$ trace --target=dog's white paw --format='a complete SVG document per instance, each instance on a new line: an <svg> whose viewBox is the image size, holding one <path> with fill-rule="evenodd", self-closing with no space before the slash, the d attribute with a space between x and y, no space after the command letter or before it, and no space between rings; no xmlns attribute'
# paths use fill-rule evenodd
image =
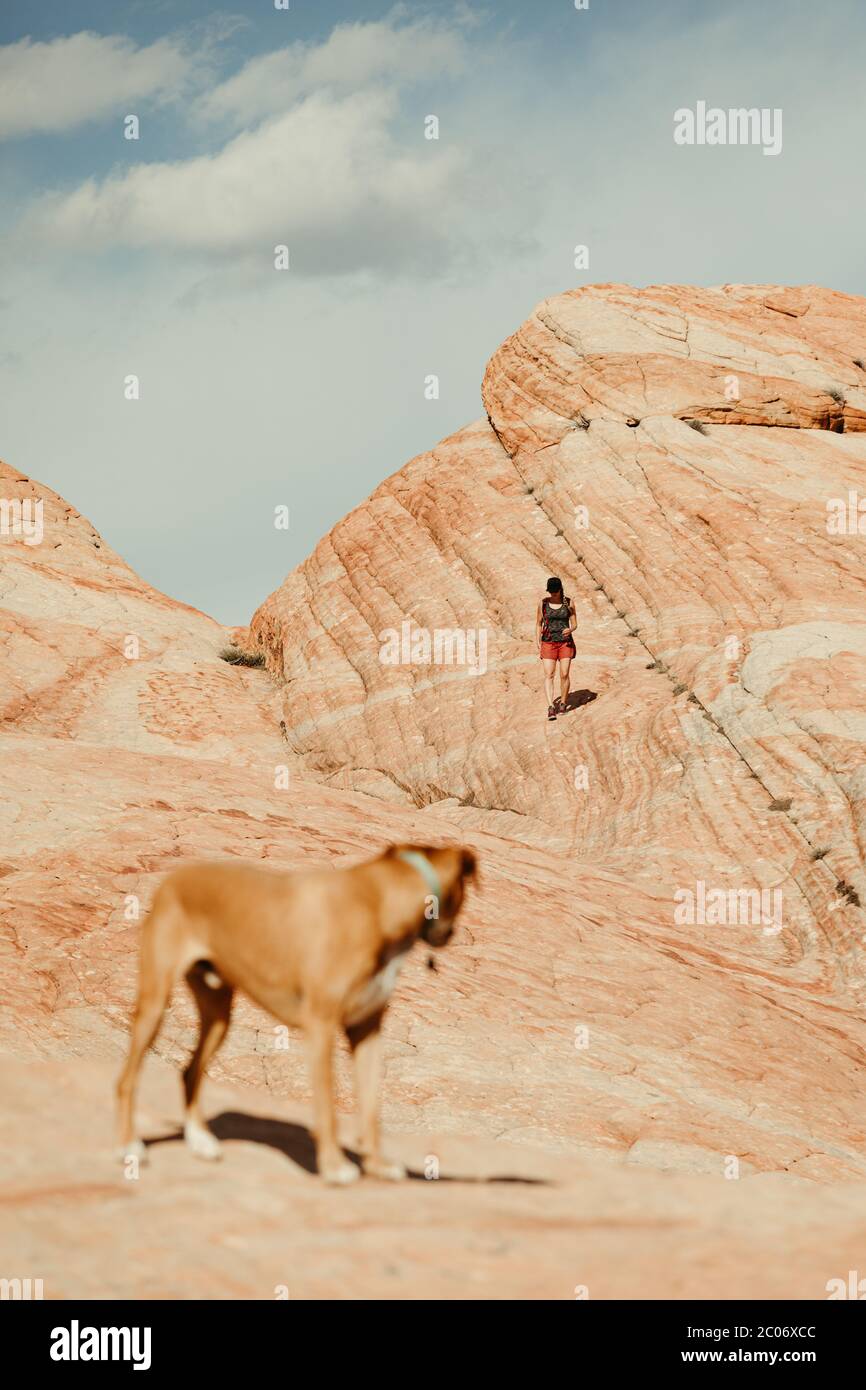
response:
<svg viewBox="0 0 866 1390"><path fill-rule="evenodd" d="M361 1176L361 1170L347 1158L324 1167L321 1172L322 1179L326 1184L334 1186L348 1186L358 1181Z"/></svg>
<svg viewBox="0 0 866 1390"><path fill-rule="evenodd" d="M115 1151L116 1162L123 1164L129 1159L134 1159L140 1164L145 1164L149 1161L146 1147L141 1139L133 1139L127 1145L118 1147Z"/></svg>
<svg viewBox="0 0 866 1390"><path fill-rule="evenodd" d="M365 1159L364 1164L364 1171L368 1176L382 1181L397 1182L405 1180L407 1176L407 1170L404 1165L396 1161L381 1158L377 1159Z"/></svg>
<svg viewBox="0 0 866 1390"><path fill-rule="evenodd" d="M220 1159L222 1155L220 1143L210 1131L199 1123L187 1121L184 1126L184 1136L186 1144L192 1153L197 1157L207 1161L214 1161Z"/></svg>

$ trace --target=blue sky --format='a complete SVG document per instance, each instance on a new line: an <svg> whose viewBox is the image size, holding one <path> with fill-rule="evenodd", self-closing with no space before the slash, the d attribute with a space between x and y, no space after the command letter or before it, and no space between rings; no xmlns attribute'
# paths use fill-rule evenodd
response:
<svg viewBox="0 0 866 1390"><path fill-rule="evenodd" d="M288 13L256 0L218 10L200 0L5 0L0 15L0 314L0 456L66 495L146 579L227 621L242 622L336 520L404 462L481 413L479 386L489 354L544 296L590 282L816 282L863 294L864 10L857 1L733 3L718 8L672 1L594 0L580 13L569 0L514 3L355 4L294 0ZM673 111L702 99L717 105L783 109L784 144L776 159L752 147L676 147L672 138ZM271 518L278 504L290 506L291 529L275 532ZM130 112L140 120L140 139L125 141L122 122ZM276 244L290 246L290 270L273 268ZM590 267L575 270L573 247L590 247ZM439 141L424 140L424 118L439 118ZM140 400L123 398L129 374L140 379ZM439 400L424 398L425 377L440 378Z"/></svg>

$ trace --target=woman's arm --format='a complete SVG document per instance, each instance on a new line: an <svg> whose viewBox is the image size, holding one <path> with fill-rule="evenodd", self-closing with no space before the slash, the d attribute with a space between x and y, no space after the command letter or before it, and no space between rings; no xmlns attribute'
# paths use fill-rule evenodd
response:
<svg viewBox="0 0 866 1390"><path fill-rule="evenodd" d="M564 636L571 636L573 632L573 628L576 627L576 617L575 606L573 600L569 600L570 625L564 629Z"/></svg>
<svg viewBox="0 0 866 1390"><path fill-rule="evenodd" d="M536 615L536 643L540 646L542 638L542 627L543 623L542 608L541 602L538 603Z"/></svg>

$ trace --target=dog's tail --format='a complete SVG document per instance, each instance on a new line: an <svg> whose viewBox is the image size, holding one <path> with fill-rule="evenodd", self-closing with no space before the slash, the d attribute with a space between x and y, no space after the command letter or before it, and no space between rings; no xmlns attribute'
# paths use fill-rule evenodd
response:
<svg viewBox="0 0 866 1390"><path fill-rule="evenodd" d="M140 942L138 987L132 1026L133 1046L140 1046L145 1037L144 1051L154 1039L175 984L188 963L184 961L179 950L180 938L179 930L180 908L170 882L162 882L142 926Z"/></svg>
<svg viewBox="0 0 866 1390"><path fill-rule="evenodd" d="M174 894L164 882L158 891L151 908L142 926L137 997L133 1012L128 1056L117 1082L118 1120L118 1136L122 1152L133 1141L133 1109L136 1078L145 1053L155 1039L183 962L177 949L181 934L177 930L179 907Z"/></svg>

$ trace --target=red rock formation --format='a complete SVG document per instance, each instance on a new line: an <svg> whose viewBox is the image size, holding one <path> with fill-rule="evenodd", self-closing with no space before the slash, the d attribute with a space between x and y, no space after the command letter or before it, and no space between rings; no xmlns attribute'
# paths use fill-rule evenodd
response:
<svg viewBox="0 0 866 1390"><path fill-rule="evenodd" d="M305 1240L300 1296L354 1295L362 1268L367 1293L567 1297L583 1282L594 1296L823 1296L825 1281L857 1265L850 1230L866 1181L861 815L864 536L828 533L826 503L866 484L866 302L818 289L598 287L549 299L492 358L483 387L488 420L469 426L394 475L331 533L255 615L249 633L228 630L145 586L62 499L0 465L0 501L42 500L42 541L0 534L0 740L7 794L0 813L2 1099L25 1137L5 1162L5 1189L21 1259L48 1272L56 1295L270 1296L283 1268L275 1236L286 1222ZM124 1045L141 903L178 857L238 855L282 865L353 860L396 838L467 840L482 857L482 883L435 975L420 956L408 966L390 1019L385 1117L401 1153L421 1171L432 1153L446 1174L551 1176L559 1186L366 1186L354 1217L340 1195L312 1188L275 1147L234 1143L218 1175L165 1143L134 1192L108 1165L111 1078ZM299 1042L277 1051L272 1020L243 1005L219 1065L211 1108L307 1118L308 1085ZM561 573L578 609L577 708L548 726L534 641L534 606L548 573ZM403 626L475 637L476 665L381 661L381 649ZM170 1132L179 1114L177 1079L153 1062L144 1100L147 1132ZM192 1014L180 997L157 1050L176 1064L192 1042ZM714 892L781 894L779 919L752 920L753 899L724 897L735 920L713 922ZM141 1211L172 1220L173 1251L136 1246ZM218 653L232 638L267 652L269 672L226 665ZM303 1163L302 1133L267 1131ZM341 1061L340 1102L349 1108L349 1071ZM265 1133L226 1119L228 1135ZM125 1255L106 1268L106 1242Z"/></svg>
<svg viewBox="0 0 866 1390"><path fill-rule="evenodd" d="M757 946L762 970L774 959L805 972L817 989L839 974L859 990L863 982L860 920L834 890L842 882L862 897L859 710L866 636L860 614L864 571L861 537L828 534L828 502L866 484L866 372L855 359L866 350L866 304L820 289L631 289L599 286L547 300L493 358L483 384L490 424L469 427L402 469L338 526L255 615L251 634L284 680L286 736L309 770L330 783L429 808L452 823L489 828L642 878L667 897L697 882L784 891L786 932ZM551 727L544 722L533 610L548 573L562 574L577 605L579 632L571 685L591 701ZM382 664L379 633L408 619L420 627L487 630L488 669L480 676L463 667Z"/></svg>

